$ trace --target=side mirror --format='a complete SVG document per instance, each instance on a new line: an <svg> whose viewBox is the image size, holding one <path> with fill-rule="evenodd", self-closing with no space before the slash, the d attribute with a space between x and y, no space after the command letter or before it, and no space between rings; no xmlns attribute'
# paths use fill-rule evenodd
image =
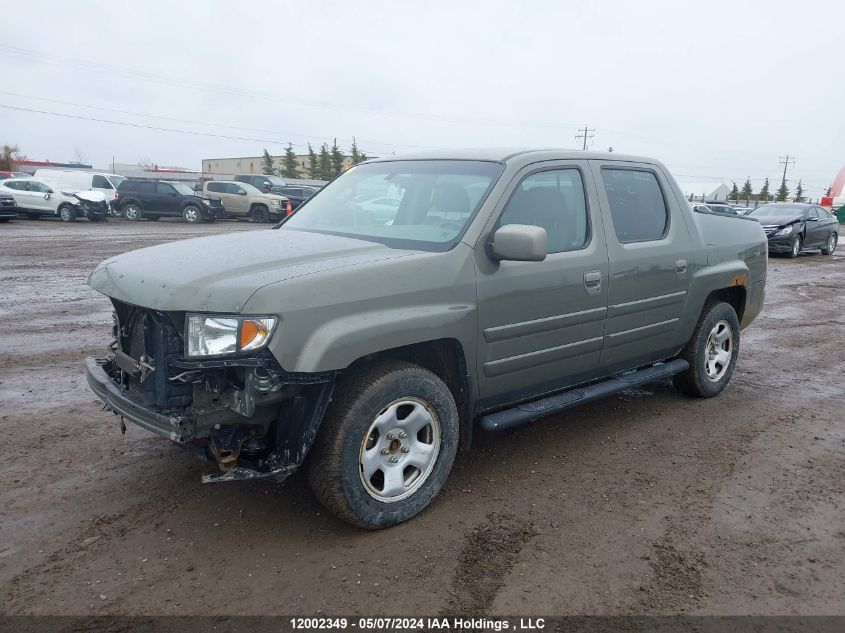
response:
<svg viewBox="0 0 845 633"><path fill-rule="evenodd" d="M270 184L264 184L262 187L262 189L265 193L270 191L272 187Z"/></svg>
<svg viewBox="0 0 845 633"><path fill-rule="evenodd" d="M238 195L243 195L243 196L247 195L247 192L245 190L241 189L238 190Z"/></svg>
<svg viewBox="0 0 845 633"><path fill-rule="evenodd" d="M44 195L44 199L47 200L49 200L51 197L52 192L46 192Z"/></svg>
<svg viewBox="0 0 845 633"><path fill-rule="evenodd" d="M177 192L173 191L171 191L167 193L171 196L176 196L178 195Z"/></svg>
<svg viewBox="0 0 845 633"><path fill-rule="evenodd" d="M497 261L543 261L547 255L547 231L543 228L531 225L510 224L499 227L492 235L488 247L488 254Z"/></svg>

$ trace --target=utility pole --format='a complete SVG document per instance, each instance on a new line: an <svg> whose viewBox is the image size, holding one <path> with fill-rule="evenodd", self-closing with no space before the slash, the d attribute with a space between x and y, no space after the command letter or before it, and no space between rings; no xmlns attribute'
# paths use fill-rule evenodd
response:
<svg viewBox="0 0 845 633"><path fill-rule="evenodd" d="M576 130L582 133L575 136L576 141L583 139L582 147L583 151L587 149L587 144L588 140L592 139L595 135L590 133L597 131L596 130L585 125L583 129Z"/></svg>
<svg viewBox="0 0 845 633"><path fill-rule="evenodd" d="M787 169L790 164L794 165L796 161L794 157L791 157L787 154L786 156L779 156L779 164L783 164L784 166L782 181L782 186L785 185Z"/></svg>

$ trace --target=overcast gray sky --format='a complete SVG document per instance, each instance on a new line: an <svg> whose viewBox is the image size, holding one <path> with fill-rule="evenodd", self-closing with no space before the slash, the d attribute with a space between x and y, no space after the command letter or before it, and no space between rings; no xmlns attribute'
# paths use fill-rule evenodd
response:
<svg viewBox="0 0 845 633"><path fill-rule="evenodd" d="M189 2L36 2L9 2L0 25L0 105L163 128L180 129L242 139L194 135L0 108L0 142L15 142L30 159L75 160L78 151L96 166L148 158L157 164L199 168L202 158L259 155L265 147L276 155L289 140L300 150L335 138L347 147L353 135L371 156L425 148L500 146L576 147L576 128L585 124L596 130L592 148L660 157L681 181L752 178L756 189L764 176L780 183L779 156L789 153L798 157L788 179L803 178L811 196L821 195L845 160L845 3L840 1L696 2L409 1Z"/></svg>

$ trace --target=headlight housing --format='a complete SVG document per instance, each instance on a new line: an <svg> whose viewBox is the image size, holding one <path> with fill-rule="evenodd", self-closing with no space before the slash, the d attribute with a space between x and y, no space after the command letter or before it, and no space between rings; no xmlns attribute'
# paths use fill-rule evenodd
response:
<svg viewBox="0 0 845 633"><path fill-rule="evenodd" d="M278 319L274 317L255 316L219 315L189 314L186 318L185 352L187 357L192 358L227 356L247 352L256 351L266 346L270 339Z"/></svg>
<svg viewBox="0 0 845 633"><path fill-rule="evenodd" d="M209 206L211 205L211 201L207 199L203 199L202 202L202 204Z"/></svg>
<svg viewBox="0 0 845 633"><path fill-rule="evenodd" d="M790 225L788 226L783 228L776 232L775 236L784 236L788 235L792 233L794 228L794 225Z"/></svg>
<svg viewBox="0 0 845 633"><path fill-rule="evenodd" d="M273 206L280 207L282 207L283 201L279 199L272 201Z"/></svg>

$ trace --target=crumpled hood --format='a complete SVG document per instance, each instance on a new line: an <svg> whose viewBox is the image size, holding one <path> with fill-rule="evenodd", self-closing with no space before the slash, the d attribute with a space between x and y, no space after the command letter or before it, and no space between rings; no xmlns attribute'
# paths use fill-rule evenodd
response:
<svg viewBox="0 0 845 633"><path fill-rule="evenodd" d="M253 293L263 286L293 278L360 264L410 255L416 252L389 248L381 244L349 238L289 230L255 230L172 242L129 252L103 261L89 276L88 285L105 295L126 303L159 310L223 312L238 313Z"/></svg>
<svg viewBox="0 0 845 633"><path fill-rule="evenodd" d="M800 221L801 216L792 214L792 215L787 214L782 216L764 216L756 217L752 216L755 220L759 221L761 225L770 226L778 226Z"/></svg>

